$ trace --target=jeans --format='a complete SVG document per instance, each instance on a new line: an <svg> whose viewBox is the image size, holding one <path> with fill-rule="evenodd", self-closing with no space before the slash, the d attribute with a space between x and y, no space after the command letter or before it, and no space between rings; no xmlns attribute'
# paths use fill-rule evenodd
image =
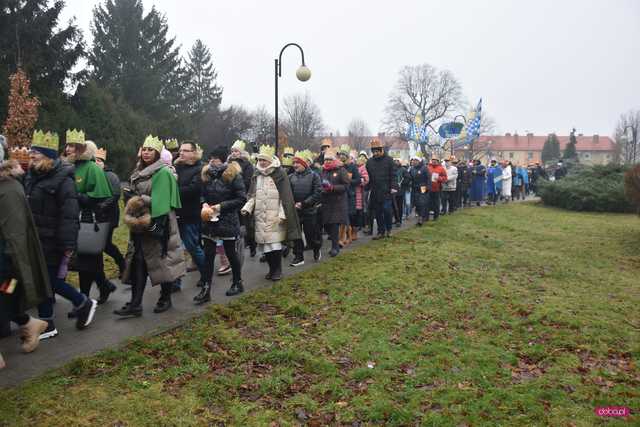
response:
<svg viewBox="0 0 640 427"><path fill-rule="evenodd" d="M411 191L406 191L404 195L404 206L403 213L406 218L410 217L412 207L411 204L411 200L412 196Z"/></svg>
<svg viewBox="0 0 640 427"><path fill-rule="evenodd" d="M443 213L451 213L455 212L456 208L456 202L455 200L456 196L456 192L454 191L446 191L444 192L443 193L443 199L442 203L443 207L442 209Z"/></svg>
<svg viewBox="0 0 640 427"><path fill-rule="evenodd" d="M203 275L205 263L205 255L200 243L201 228L200 224L181 224L179 226L179 232L183 243L186 249L192 257L201 275Z"/></svg>
<svg viewBox="0 0 640 427"><path fill-rule="evenodd" d="M52 266L48 266L48 272L53 292L70 301L76 309L83 305L87 298L84 294L81 293L72 286L65 282L65 280L57 278L58 267ZM46 320L53 319L53 311L54 299L51 298L38 305L38 313L40 318Z"/></svg>
<svg viewBox="0 0 640 427"><path fill-rule="evenodd" d="M378 230L378 234L383 234L387 232L391 232L392 228L392 218L393 212L391 199L386 199L382 201L372 201L371 204L373 209L375 213Z"/></svg>

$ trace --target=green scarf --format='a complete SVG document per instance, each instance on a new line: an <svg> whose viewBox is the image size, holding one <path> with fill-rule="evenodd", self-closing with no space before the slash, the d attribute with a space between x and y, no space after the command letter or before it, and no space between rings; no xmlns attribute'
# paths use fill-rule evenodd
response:
<svg viewBox="0 0 640 427"><path fill-rule="evenodd" d="M113 196L112 190L104 171L96 164L92 161L80 161L76 163L75 170L75 177L76 189L78 193L85 194L94 199L101 199L108 198Z"/></svg>
<svg viewBox="0 0 640 427"><path fill-rule="evenodd" d="M151 201L151 217L156 218L167 214L173 209L177 209L182 207L176 178L167 167L163 167L153 174L152 178Z"/></svg>

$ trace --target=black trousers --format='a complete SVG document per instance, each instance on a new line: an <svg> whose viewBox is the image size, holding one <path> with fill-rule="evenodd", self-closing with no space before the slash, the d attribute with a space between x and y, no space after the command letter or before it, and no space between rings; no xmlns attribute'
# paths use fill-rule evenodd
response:
<svg viewBox="0 0 640 427"><path fill-rule="evenodd" d="M322 235L321 230L317 223L318 216L314 214L312 215L306 215L302 214L300 217L302 228L308 248L317 249L321 247L322 243ZM294 242L293 252L296 258L304 258L303 251L304 253L304 244L302 239L299 239Z"/></svg>
<svg viewBox="0 0 640 427"><path fill-rule="evenodd" d="M404 198L404 192L399 191L399 192L392 196L394 200L393 201L393 207L394 223L402 223L403 214Z"/></svg>
<svg viewBox="0 0 640 427"><path fill-rule="evenodd" d="M441 192L437 192L431 191L430 193L429 191L428 204L428 210L433 211L434 213L434 220L437 220L440 214L440 210Z"/></svg>
<svg viewBox="0 0 640 427"><path fill-rule="evenodd" d="M213 278L214 266L217 245L216 241L208 238L203 238L204 243L205 263L203 274L203 280L207 283L211 283ZM234 284L241 281L241 272L242 266L240 262L238 254L236 250L236 239L232 240L223 240L223 247L232 269L232 276Z"/></svg>
<svg viewBox="0 0 640 427"><path fill-rule="evenodd" d="M140 307L142 303L148 277L148 271L142 248L141 242L136 239L134 241L134 252L132 264L132 291L130 305L132 307ZM173 286L173 282L161 283L161 295L160 299L170 299Z"/></svg>
<svg viewBox="0 0 640 427"><path fill-rule="evenodd" d="M108 237L104 252L106 254L112 258L120 270L124 270L125 260L122 254L117 246L113 242L113 234L115 230L115 227L111 227Z"/></svg>
<svg viewBox="0 0 640 427"><path fill-rule="evenodd" d="M456 208L456 191L444 191L442 195L443 195L442 200L442 209L443 213L451 213L455 212Z"/></svg>
<svg viewBox="0 0 640 427"><path fill-rule="evenodd" d="M334 248L338 247L339 243L339 228L341 224L325 224L324 227L329 237L329 239L332 243L332 247Z"/></svg>

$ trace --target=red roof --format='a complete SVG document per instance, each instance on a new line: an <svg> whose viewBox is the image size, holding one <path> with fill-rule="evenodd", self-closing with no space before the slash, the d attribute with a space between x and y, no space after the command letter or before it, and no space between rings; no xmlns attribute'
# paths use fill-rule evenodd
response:
<svg viewBox="0 0 640 427"><path fill-rule="evenodd" d="M479 143L486 143L492 140L491 151L542 151L544 144L548 136L540 136L529 134L525 135L509 134L504 135L482 135L479 139ZM580 135L576 137L577 141L576 146L576 151L615 151L615 143L610 137L597 135L589 136L584 136ZM570 136L561 136L557 136L560 145L560 149L564 150L569 141Z"/></svg>

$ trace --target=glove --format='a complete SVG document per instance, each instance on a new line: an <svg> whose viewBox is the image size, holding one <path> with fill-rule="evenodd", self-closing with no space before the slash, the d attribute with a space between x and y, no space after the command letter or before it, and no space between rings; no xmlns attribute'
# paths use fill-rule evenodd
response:
<svg viewBox="0 0 640 427"><path fill-rule="evenodd" d="M328 183L324 183L323 182L322 187L323 192L331 192L334 190L334 186L332 184Z"/></svg>

